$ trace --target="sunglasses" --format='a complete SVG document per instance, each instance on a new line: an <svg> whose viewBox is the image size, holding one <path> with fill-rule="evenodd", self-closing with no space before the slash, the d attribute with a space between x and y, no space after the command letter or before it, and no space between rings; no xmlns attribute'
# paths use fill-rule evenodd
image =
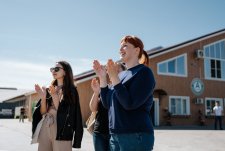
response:
<svg viewBox="0 0 225 151"><path fill-rule="evenodd" d="M51 70L49 71L54 72L52 71L57 72L61 69L64 69L60 67L53 67L49 69Z"/></svg>

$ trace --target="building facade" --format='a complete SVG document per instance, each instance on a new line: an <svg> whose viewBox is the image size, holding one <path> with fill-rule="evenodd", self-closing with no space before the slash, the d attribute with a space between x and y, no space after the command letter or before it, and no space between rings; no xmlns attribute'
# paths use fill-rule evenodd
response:
<svg viewBox="0 0 225 151"><path fill-rule="evenodd" d="M214 121L214 117L213 108L215 104L215 101L219 101L221 106L224 108L225 91L225 29L217 32L210 34L167 48L154 52L149 52L150 62L150 67L154 72L157 83L154 95L158 105L153 106L157 109L158 107L160 111L155 111L156 117L159 122L159 125L164 125L166 122L166 115L164 112L167 108L171 114L171 125L196 125L201 124L201 119L203 118L205 125L212 125ZM200 118L202 113L203 117Z"/></svg>

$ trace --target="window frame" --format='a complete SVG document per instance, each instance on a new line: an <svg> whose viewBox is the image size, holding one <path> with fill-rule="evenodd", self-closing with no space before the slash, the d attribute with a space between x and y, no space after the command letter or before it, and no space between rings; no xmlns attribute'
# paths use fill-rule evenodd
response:
<svg viewBox="0 0 225 151"><path fill-rule="evenodd" d="M204 53L205 54L206 54L206 50L208 47L208 52L209 56L204 55L204 75L205 79L209 80L224 81L225 81L225 76L223 79L223 73L225 73L225 69L222 68L223 66L224 61L225 63L225 59L222 59L222 51L220 46L220 58L217 58L216 55L216 50L215 48L218 43L220 45L221 42L224 42L225 45L225 39L222 39L206 45L203 47ZM213 59L215 62L220 61L220 72L221 78L218 78L218 76L216 72L216 77L212 77L211 69L212 71L211 62ZM211 53L210 47L214 47L214 57L210 57L210 53ZM207 61L209 61L209 63L210 67L207 66ZM206 75L208 74L208 69L210 73L210 76ZM215 73L218 69L216 66L216 70ZM216 65L216 63L214 64Z"/></svg>
<svg viewBox="0 0 225 151"><path fill-rule="evenodd" d="M188 70L187 67L187 53L183 54L182 54L172 58L162 61L158 63L157 64L157 74L160 75L172 76L183 77L187 77ZM175 73L169 73L168 70L169 66L168 68L168 63L171 61L176 60L179 58L181 57L184 57L184 74L178 74L177 67L177 61L176 61L175 66ZM166 63L166 72L160 72L159 67L162 63L163 64Z"/></svg>
<svg viewBox="0 0 225 151"><path fill-rule="evenodd" d="M188 96L169 96L169 111L172 115L173 117L174 115L177 116L175 115L181 116L179 115L184 116L191 115L190 112L190 97ZM176 114L172 113L171 109L172 111L172 104L171 103L172 99L181 99L181 100L185 99L186 101L186 114L183 113L183 111L184 111L183 107L183 103L181 103L181 111L182 113L180 114L174 113Z"/></svg>

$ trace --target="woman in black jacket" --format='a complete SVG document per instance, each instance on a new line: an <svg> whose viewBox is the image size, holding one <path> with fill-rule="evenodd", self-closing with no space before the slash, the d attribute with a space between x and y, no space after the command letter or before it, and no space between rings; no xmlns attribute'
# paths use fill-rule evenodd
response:
<svg viewBox="0 0 225 151"><path fill-rule="evenodd" d="M33 138L34 140L36 136L37 141L39 144L38 151L72 151L72 147L75 148L80 148L83 135L83 130L82 119L79 100L79 96L76 88L74 84L72 69L70 65L65 61L56 62L56 66L50 69L54 78L54 80L49 88L41 87L37 84L35 85L35 89L41 99L37 105L38 105L33 115L33 121L32 126Z"/></svg>

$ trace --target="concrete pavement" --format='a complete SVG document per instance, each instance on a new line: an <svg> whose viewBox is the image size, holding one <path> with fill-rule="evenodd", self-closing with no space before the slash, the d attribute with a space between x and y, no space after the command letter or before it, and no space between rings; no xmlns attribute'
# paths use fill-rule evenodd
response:
<svg viewBox="0 0 225 151"><path fill-rule="evenodd" d="M182 129L177 130L173 129L173 130L164 129L160 128L155 130L155 142L154 151L212 151L225 151L225 131L216 130L202 130L199 127L197 131L192 128L192 130L180 130ZM19 123L18 119L0 119L0 151L37 151L37 144L32 145L30 144L31 138L31 123L26 120L25 119L25 123ZM84 135L82 143L82 148L78 151L93 151L92 136L84 129ZM73 150L76 151L76 149Z"/></svg>
<svg viewBox="0 0 225 151"><path fill-rule="evenodd" d="M37 151L38 145L36 144L30 144L31 140L31 134L32 136L31 129L31 122L28 122L26 119L24 123L21 122L21 124L18 119L0 119L0 151ZM88 133L87 132L85 128L84 132L85 131L82 143L82 148L80 149L72 149L75 151L90 151L94 150L93 147L92 142L92 138L90 134Z"/></svg>

